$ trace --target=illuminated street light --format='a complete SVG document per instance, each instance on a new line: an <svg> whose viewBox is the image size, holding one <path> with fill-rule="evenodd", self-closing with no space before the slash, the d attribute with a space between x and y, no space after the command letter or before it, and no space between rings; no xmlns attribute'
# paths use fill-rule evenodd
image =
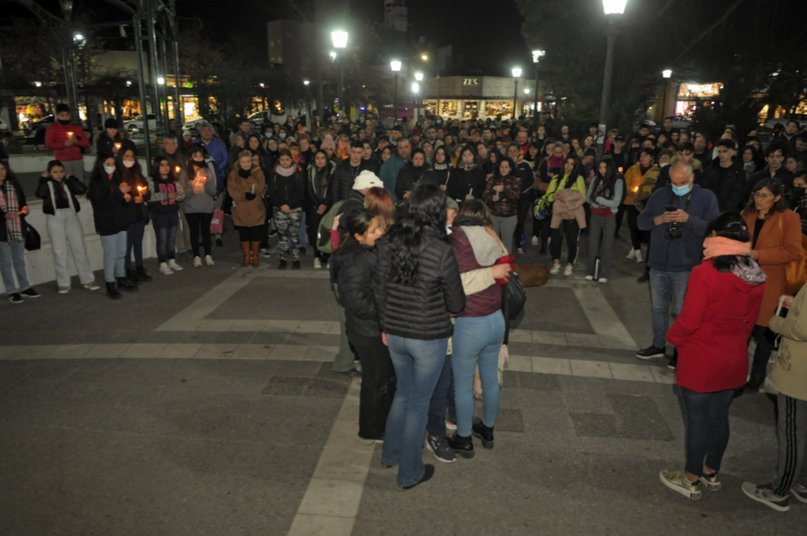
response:
<svg viewBox="0 0 807 536"><path fill-rule="evenodd" d="M540 59L546 55L546 51L542 49L534 49L536 50L532 50L532 62L535 64L539 63Z"/></svg>
<svg viewBox="0 0 807 536"><path fill-rule="evenodd" d="M397 84L398 72L400 72L402 67L402 61L395 59L390 61L390 67L393 73L394 77L393 104L393 118L395 122L397 119Z"/></svg>
<svg viewBox="0 0 807 536"><path fill-rule="evenodd" d="M333 30L331 33L333 47L339 50L343 50L347 47L349 35L345 30ZM340 112L346 110L344 99L343 66L343 62L339 61L339 72L338 95ZM336 60L336 55L335 51L331 59Z"/></svg>
<svg viewBox="0 0 807 536"><path fill-rule="evenodd" d="M132 85L132 81L127 79L125 83L126 87L131 87Z"/></svg>
<svg viewBox="0 0 807 536"><path fill-rule="evenodd" d="M662 71L662 75L664 79L668 79L671 78L672 74L672 70L670 69L665 69Z"/></svg>
<svg viewBox="0 0 807 536"><path fill-rule="evenodd" d="M518 79L522 74L522 68L519 66L514 66L511 70L512 75L514 79L514 92L513 105L512 118L514 122L517 118L517 105L518 83Z"/></svg>
<svg viewBox="0 0 807 536"><path fill-rule="evenodd" d="M538 92L538 81L539 77L538 66L541 59L546 55L546 51L543 49L534 49L531 51L532 55L532 60L535 71L535 98L536 104L533 110L533 126L536 130L538 126Z"/></svg>
<svg viewBox="0 0 807 536"><path fill-rule="evenodd" d="M336 30L331 32L332 43L335 48L339 49L343 49L347 47L349 33L343 30Z"/></svg>
<svg viewBox="0 0 807 536"><path fill-rule="evenodd" d="M160 85L165 85L165 78L162 76L158 76L157 79L157 83Z"/></svg>
<svg viewBox="0 0 807 536"><path fill-rule="evenodd" d="M412 93L416 95L419 94L420 90L420 84L417 82L412 82L411 87L411 89Z"/></svg>
<svg viewBox="0 0 807 536"><path fill-rule="evenodd" d="M400 72L402 67L402 62L399 60L391 60L390 63L390 67L393 72Z"/></svg>
<svg viewBox="0 0 807 536"><path fill-rule="evenodd" d="M38 88L42 87L42 82L40 81L34 81L34 86Z"/></svg>
<svg viewBox="0 0 807 536"><path fill-rule="evenodd" d="M310 84L310 80L306 79L304 79L303 82L304 86L309 86Z"/></svg>
<svg viewBox="0 0 807 536"><path fill-rule="evenodd" d="M415 80L419 82L423 80L424 79L424 75L423 72L417 71L414 74Z"/></svg>
<svg viewBox="0 0 807 536"><path fill-rule="evenodd" d="M530 89L527 87L525 87L523 91L525 95L529 95L530 93Z"/></svg>
<svg viewBox="0 0 807 536"><path fill-rule="evenodd" d="M80 32L75 32L73 35L73 41L78 44L79 44L85 41L85 36Z"/></svg>
<svg viewBox="0 0 807 536"><path fill-rule="evenodd" d="M420 55L420 59L424 62L428 62L429 60L429 55L426 53L421 53Z"/></svg>
<svg viewBox="0 0 807 536"><path fill-rule="evenodd" d="M627 0L603 0L603 9L605 15L623 15L626 8Z"/></svg>
<svg viewBox="0 0 807 536"><path fill-rule="evenodd" d="M603 0L603 10L609 21L607 33L607 43L603 85L601 99L598 127L598 144L603 143L605 138L606 121L608 114L608 108L610 101L610 90L613 67L614 50L617 32L616 21L625 11L627 0Z"/></svg>
<svg viewBox="0 0 807 536"><path fill-rule="evenodd" d="M335 61L337 57L337 55L336 51L331 50L330 52L329 50L329 55L332 61Z"/></svg>

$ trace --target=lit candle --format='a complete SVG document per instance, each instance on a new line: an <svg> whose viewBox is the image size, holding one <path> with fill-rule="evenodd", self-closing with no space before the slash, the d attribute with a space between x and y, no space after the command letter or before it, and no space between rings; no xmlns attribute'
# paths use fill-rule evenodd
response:
<svg viewBox="0 0 807 536"><path fill-rule="evenodd" d="M633 189L634 194L635 193L638 192L639 187L637 186L636 185Z"/></svg>
<svg viewBox="0 0 807 536"><path fill-rule="evenodd" d="M142 195L142 192L146 190L147 188L144 186L138 185L137 188L138 192Z"/></svg>
<svg viewBox="0 0 807 536"><path fill-rule="evenodd" d="M255 186L257 185L253 184L252 183L251 192L251 193L255 194Z"/></svg>
<svg viewBox="0 0 807 536"><path fill-rule="evenodd" d="M175 165L175 171L178 175L181 171L181 166L177 165L176 167Z"/></svg>
<svg viewBox="0 0 807 536"><path fill-rule="evenodd" d="M121 149L122 145L121 143L117 142L114 145L115 152L117 152Z"/></svg>
<svg viewBox="0 0 807 536"><path fill-rule="evenodd" d="M71 138L76 134L72 131L68 131L67 135L68 135L69 138Z"/></svg>

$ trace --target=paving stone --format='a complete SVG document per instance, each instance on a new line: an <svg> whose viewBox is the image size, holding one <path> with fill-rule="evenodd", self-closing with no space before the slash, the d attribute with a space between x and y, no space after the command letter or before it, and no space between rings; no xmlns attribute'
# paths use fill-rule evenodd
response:
<svg viewBox="0 0 807 536"><path fill-rule="evenodd" d="M271 378L269 382L262 392L262 394L280 396L300 396L304 395L310 379L306 378L283 376L276 376Z"/></svg>
<svg viewBox="0 0 807 536"><path fill-rule="evenodd" d="M518 409L510 409L500 408L496 422L495 431L499 432L524 433L524 424L522 410Z"/></svg>

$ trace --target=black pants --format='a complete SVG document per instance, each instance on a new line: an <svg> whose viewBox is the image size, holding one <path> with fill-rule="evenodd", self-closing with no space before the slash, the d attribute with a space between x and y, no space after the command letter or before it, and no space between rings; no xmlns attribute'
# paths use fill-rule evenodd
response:
<svg viewBox="0 0 807 536"><path fill-rule="evenodd" d="M260 242L263 230L263 226L259 225L258 226L248 227L238 227L239 235L239 240L242 242Z"/></svg>
<svg viewBox="0 0 807 536"><path fill-rule="evenodd" d="M699 393L681 387L681 396L683 404L686 430L686 471L697 476L702 476L704 464L714 471L720 471L723 456L729 440L730 431L729 422L729 409L734 393L733 389L718 392L706 393Z"/></svg>
<svg viewBox="0 0 807 536"><path fill-rule="evenodd" d="M533 190L531 189L522 193L519 199L517 209L517 221L514 233L513 243L517 249L522 248L526 245L525 226L533 201Z"/></svg>
<svg viewBox="0 0 807 536"><path fill-rule="evenodd" d="M616 222L615 231L615 238L618 238L620 230L623 220L626 209L626 207L624 204L619 207L618 211L615 216L615 224Z"/></svg>
<svg viewBox="0 0 807 536"><path fill-rule="evenodd" d="M767 366L772 350L774 337L773 333L768 327L756 325L753 329L752 334L756 343L756 348L754 353L750 376L750 383L761 382L765 379L767 372Z"/></svg>
<svg viewBox="0 0 807 536"><path fill-rule="evenodd" d="M359 437L366 439L383 439L387 417L394 397L395 389L395 374L388 349L383 343L380 336L374 337L367 337L349 334L348 339L356 352L362 367L362 378L360 392L359 423Z"/></svg>
<svg viewBox="0 0 807 536"><path fill-rule="evenodd" d="M550 245L550 252L553 260L559 260L561 256L562 243L565 236L567 247L567 262L573 264L576 260L579 231L579 226L576 220L565 220L561 222L559 229L552 229L552 237Z"/></svg>
<svg viewBox="0 0 807 536"><path fill-rule="evenodd" d="M212 255L210 227L213 213L186 213L185 215L189 229L191 246L194 257L200 257L200 238L201 240L201 245L204 250L206 255Z"/></svg>
<svg viewBox="0 0 807 536"><path fill-rule="evenodd" d="M630 205L626 207L627 220L630 232L631 243L634 250L641 250L641 234L638 225L638 220L639 210L634 206Z"/></svg>
<svg viewBox="0 0 807 536"><path fill-rule="evenodd" d="M129 226L127 234L126 270L131 270L133 267L131 257L134 252L134 267L142 267L143 263L143 257L142 244L146 222L143 220L139 220Z"/></svg>
<svg viewBox="0 0 807 536"><path fill-rule="evenodd" d="M260 239L260 248L265 249L269 249L269 236L271 228L271 221L273 212L273 208L270 203L268 199L264 198L264 204L265 208L266 218L262 226L262 235Z"/></svg>

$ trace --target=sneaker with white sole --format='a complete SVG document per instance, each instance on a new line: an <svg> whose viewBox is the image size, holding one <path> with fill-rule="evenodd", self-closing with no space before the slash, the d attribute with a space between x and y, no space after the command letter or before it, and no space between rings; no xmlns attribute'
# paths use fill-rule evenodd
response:
<svg viewBox="0 0 807 536"><path fill-rule="evenodd" d="M90 282L90 283L83 284L83 288L89 291L95 291L100 289L100 286L94 282Z"/></svg>
<svg viewBox="0 0 807 536"><path fill-rule="evenodd" d="M447 418L446 417L445 422L446 429L452 431L456 431L457 427L457 426L456 422Z"/></svg>
<svg viewBox="0 0 807 536"><path fill-rule="evenodd" d="M559 264L554 264L550 270L550 274L555 275L556 275L560 272L561 268L561 265Z"/></svg>
<svg viewBox="0 0 807 536"><path fill-rule="evenodd" d="M72 287L60 287L57 292L62 295L67 294L70 292L71 288Z"/></svg>
<svg viewBox="0 0 807 536"><path fill-rule="evenodd" d="M171 275L174 273L168 265L167 263L163 262L159 264L159 271L164 275Z"/></svg>
<svg viewBox="0 0 807 536"><path fill-rule="evenodd" d="M791 496L800 502L807 504L807 486L800 484L796 484L791 488L790 493L791 491Z"/></svg>
<svg viewBox="0 0 807 536"><path fill-rule="evenodd" d="M776 495L768 485L757 485L751 482L745 481L741 486L741 490L750 498L780 512L787 512L789 509L789 495L784 497Z"/></svg>
<svg viewBox="0 0 807 536"><path fill-rule="evenodd" d="M602 284L606 284L608 281L608 279L603 277L602 277L598 279L598 282Z"/></svg>
<svg viewBox="0 0 807 536"><path fill-rule="evenodd" d="M531 245L534 246L538 246L539 244L539 238L536 236L532 236L531 241Z"/></svg>
<svg viewBox="0 0 807 536"><path fill-rule="evenodd" d="M573 275L573 265L569 264L567 264L564 269L564 271L563 275L566 277Z"/></svg>
<svg viewBox="0 0 807 536"><path fill-rule="evenodd" d="M702 482L708 490L714 492L721 490L722 486L718 473L706 474L708 473L703 473L700 477L701 484Z"/></svg>
<svg viewBox="0 0 807 536"><path fill-rule="evenodd" d="M652 345L636 352L635 356L640 359L646 360L665 356L665 348L656 347Z"/></svg>
<svg viewBox="0 0 807 536"><path fill-rule="evenodd" d="M322 269L322 264L320 259L319 258L315 258L313 262L313 265L314 269Z"/></svg>
<svg viewBox="0 0 807 536"><path fill-rule="evenodd" d="M205 259L205 265L209 267L216 265L211 255L206 255L204 261Z"/></svg>
<svg viewBox="0 0 807 536"><path fill-rule="evenodd" d="M637 250L631 249L627 255L626 254L626 259L633 260L637 257L636 256Z"/></svg>
<svg viewBox="0 0 807 536"><path fill-rule="evenodd" d="M202 267L202 260L199 256L195 256L193 259L193 267Z"/></svg>
<svg viewBox="0 0 807 536"><path fill-rule="evenodd" d="M591 275L585 275L584 278L587 281L593 281L593 276Z"/></svg>
<svg viewBox="0 0 807 536"><path fill-rule="evenodd" d="M634 259L636 263L642 263L644 262L644 258L642 253L641 250L636 250L635 256Z"/></svg>
<svg viewBox="0 0 807 536"><path fill-rule="evenodd" d="M174 271L180 271L184 269L181 266L176 263L175 259L169 259L168 264L169 268L173 270Z"/></svg>
<svg viewBox="0 0 807 536"><path fill-rule="evenodd" d="M700 481L690 482L687 477L685 472L681 471L662 470L659 475L660 480L666 487L692 500L700 500L702 497L702 492L700 488Z"/></svg>
<svg viewBox="0 0 807 536"><path fill-rule="evenodd" d="M427 435L426 442L426 446L433 454L438 461L445 463L454 463L456 460L456 455L449 445L446 437L444 436L439 437L435 436Z"/></svg>

